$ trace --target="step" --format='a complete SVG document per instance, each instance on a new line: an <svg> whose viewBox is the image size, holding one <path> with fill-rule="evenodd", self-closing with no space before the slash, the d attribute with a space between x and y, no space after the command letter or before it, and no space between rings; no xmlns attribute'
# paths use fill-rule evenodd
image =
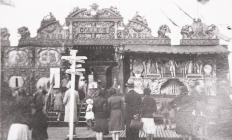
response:
<svg viewBox="0 0 232 140"><path fill-rule="evenodd" d="M58 121L48 121L48 126L51 127L68 127L69 126L67 122L62 121L56 122ZM79 121L76 125L76 127L86 127L87 123L86 125L86 121Z"/></svg>

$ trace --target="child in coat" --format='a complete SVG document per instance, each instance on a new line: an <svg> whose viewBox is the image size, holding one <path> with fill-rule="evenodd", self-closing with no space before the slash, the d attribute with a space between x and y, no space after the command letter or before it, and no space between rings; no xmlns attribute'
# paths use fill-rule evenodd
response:
<svg viewBox="0 0 232 140"><path fill-rule="evenodd" d="M92 128L92 126L94 118L94 114L92 110L93 106L93 100L91 99L87 99L86 101L87 105L85 118L87 122L88 128Z"/></svg>

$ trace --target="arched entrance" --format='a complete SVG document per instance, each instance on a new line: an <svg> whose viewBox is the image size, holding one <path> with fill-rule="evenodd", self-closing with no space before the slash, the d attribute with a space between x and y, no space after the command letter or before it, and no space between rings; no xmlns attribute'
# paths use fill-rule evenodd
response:
<svg viewBox="0 0 232 140"><path fill-rule="evenodd" d="M178 95L184 92L186 93L188 90L185 84L183 83L178 79L170 79L168 80L164 83L162 85L160 89L160 93L164 95L164 94L167 95Z"/></svg>

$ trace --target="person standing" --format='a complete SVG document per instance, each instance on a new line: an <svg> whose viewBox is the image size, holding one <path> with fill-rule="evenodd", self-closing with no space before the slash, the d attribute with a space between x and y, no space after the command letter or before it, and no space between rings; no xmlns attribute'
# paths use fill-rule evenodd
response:
<svg viewBox="0 0 232 140"><path fill-rule="evenodd" d="M119 135L124 129L123 116L124 102L121 96L118 94L116 89L115 88L111 88L109 92L110 92L111 97L108 98L108 108L110 112L109 125L109 132L112 133L112 140L119 140Z"/></svg>
<svg viewBox="0 0 232 140"><path fill-rule="evenodd" d="M31 102L29 98L29 97L26 96L26 93L24 89L19 89L18 91L18 95L14 104L11 111L12 115L11 115L13 122L10 127L8 134L7 140L30 140L31 138L31 134L30 136L29 130L31 126Z"/></svg>
<svg viewBox="0 0 232 140"><path fill-rule="evenodd" d="M77 110L78 107L80 102L79 97L79 96L78 92L74 90L74 93L72 93L71 88L71 83L69 82L67 86L68 90L66 91L63 99L63 103L65 106L65 111L64 122L69 122L70 120L70 107L71 99L70 101L71 95L72 94L74 94L74 117L73 117L74 119L73 132L75 136L75 122L77 122L78 121Z"/></svg>
<svg viewBox="0 0 232 140"><path fill-rule="evenodd" d="M94 118L94 114L92 110L93 110L93 100L90 98L86 100L87 105L85 117L87 123L88 129L92 129L92 126Z"/></svg>
<svg viewBox="0 0 232 140"><path fill-rule="evenodd" d="M134 81L130 79L129 79L126 85L128 90L128 92L125 96L125 100L126 108L125 112L126 130L126 140L139 140L139 130L137 129L130 128L130 124L132 119L133 119L134 115L136 115L140 113L140 111L142 100L140 96L137 92L134 91Z"/></svg>
<svg viewBox="0 0 232 140"><path fill-rule="evenodd" d="M32 120L32 140L47 140L48 138L47 127L48 129L48 119L46 115L46 113L45 115L41 108L36 108L35 105L32 109L32 115L33 113Z"/></svg>
<svg viewBox="0 0 232 140"><path fill-rule="evenodd" d="M142 109L141 113L142 117L141 121L143 122L143 130L146 134L147 136L146 140L152 140L156 130L155 127L155 125L153 115L157 110L156 101L150 96L151 90L149 88L145 88L143 91L145 96L142 101Z"/></svg>
<svg viewBox="0 0 232 140"><path fill-rule="evenodd" d="M103 134L109 133L108 132L108 125L107 121L108 115L107 105L107 101L104 97L104 93L106 93L102 90L101 90L98 95L94 100L93 105L93 110L95 118L95 125L93 129L96 133L96 140L103 140Z"/></svg>
<svg viewBox="0 0 232 140"><path fill-rule="evenodd" d="M58 116L57 117L57 121L60 121L61 117L61 114L63 110L63 96L59 89L54 89L55 92L54 97L54 111L56 111Z"/></svg>
<svg viewBox="0 0 232 140"><path fill-rule="evenodd" d="M63 95L65 93L67 89L67 84L69 83L70 79L70 74L67 74L67 72L61 82L61 91Z"/></svg>

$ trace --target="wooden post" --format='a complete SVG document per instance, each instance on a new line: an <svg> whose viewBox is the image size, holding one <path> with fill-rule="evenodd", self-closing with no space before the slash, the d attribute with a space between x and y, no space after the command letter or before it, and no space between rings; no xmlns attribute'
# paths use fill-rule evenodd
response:
<svg viewBox="0 0 232 140"><path fill-rule="evenodd" d="M74 128L73 130L74 126L74 100L75 96L74 98L75 86L75 73L71 73L71 91L70 102L71 100L70 105L70 114L69 129L69 140L73 140L73 134L74 132L73 133ZM71 49L70 54L73 59L75 59L77 51L78 50L72 50ZM72 61L71 64L71 70L74 71L75 71L76 62L74 60L70 60Z"/></svg>
<svg viewBox="0 0 232 140"><path fill-rule="evenodd" d="M69 116L70 114L69 123L69 140L73 140L73 135L74 131L73 133L74 127L74 115L77 115L75 114L74 113L74 109L75 103L74 105L75 97L75 75L80 75L81 73L79 72L84 71L85 71L82 67L81 69L81 65L79 63L77 70L76 67L76 62L80 63L84 63L86 62L82 59L87 59L87 57L85 56L76 56L77 50L71 50L70 53L71 56L62 56L61 59L70 60L68 61L72 64L71 65L70 69L68 69L67 68L66 73L70 73L71 75L71 87L70 104L70 109Z"/></svg>

